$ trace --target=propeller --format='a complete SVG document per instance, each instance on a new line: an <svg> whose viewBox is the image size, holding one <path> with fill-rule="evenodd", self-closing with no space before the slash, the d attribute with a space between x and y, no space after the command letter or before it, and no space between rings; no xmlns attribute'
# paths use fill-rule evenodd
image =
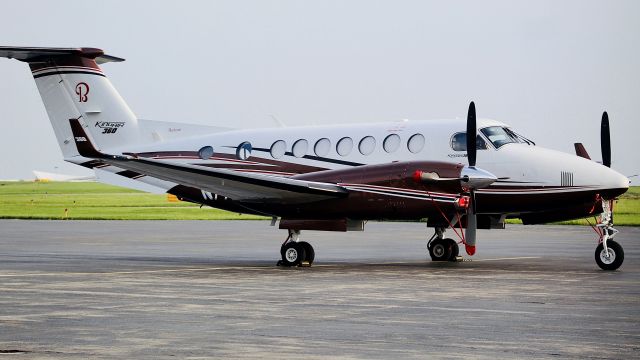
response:
<svg viewBox="0 0 640 360"><path fill-rule="evenodd" d="M475 167L476 161L477 146L476 141L478 135L477 130L476 111L474 101L469 104L466 128L466 149L467 153L468 165L461 170L460 177L454 178L442 178L435 172L430 172L416 171L412 178L417 182L459 181L464 192L469 194L469 202L466 215L467 223L465 234L465 250L470 255L474 255L475 251L477 223L476 198L475 190L481 188L487 187L500 178L485 170Z"/></svg>
<svg viewBox="0 0 640 360"><path fill-rule="evenodd" d="M475 167L476 161L476 140L477 136L476 117L476 111L474 102L472 101L469 106L467 119L466 136L466 145L468 162L470 167Z"/></svg>
<svg viewBox="0 0 640 360"><path fill-rule="evenodd" d="M470 201L467 213L467 225L465 233L465 251L471 256L475 254L476 248L475 246L476 242L477 218L476 211L475 186L468 186L474 184L467 184L469 191L469 197ZM477 135L476 112L474 101L472 101L469 106L467 119L466 134L466 141L467 157L469 166L468 170L475 173L478 169L475 168L476 160L476 139ZM467 175L467 179L472 179L472 176Z"/></svg>
<svg viewBox="0 0 640 360"><path fill-rule="evenodd" d="M602 163L603 165L609 167L611 166L611 149L610 134L609 119L606 111L602 113L601 128L601 141Z"/></svg>

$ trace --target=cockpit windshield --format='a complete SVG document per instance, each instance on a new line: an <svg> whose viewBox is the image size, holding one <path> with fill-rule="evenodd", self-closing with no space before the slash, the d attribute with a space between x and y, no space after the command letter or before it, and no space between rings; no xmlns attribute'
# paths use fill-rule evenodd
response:
<svg viewBox="0 0 640 360"><path fill-rule="evenodd" d="M529 140L510 129L505 127L495 126L484 128L479 130L489 139L496 149L506 144L511 143L522 143L531 145L535 145L534 141Z"/></svg>
<svg viewBox="0 0 640 360"><path fill-rule="evenodd" d="M467 151L466 136L466 132L461 132L453 135L451 139L451 146L454 151ZM477 135L476 140L476 150L486 150L488 147L486 143L480 135Z"/></svg>
<svg viewBox="0 0 640 360"><path fill-rule="evenodd" d="M529 145L535 145L535 142L517 133L511 129L509 128L505 128L503 129L507 132L520 143L525 143Z"/></svg>

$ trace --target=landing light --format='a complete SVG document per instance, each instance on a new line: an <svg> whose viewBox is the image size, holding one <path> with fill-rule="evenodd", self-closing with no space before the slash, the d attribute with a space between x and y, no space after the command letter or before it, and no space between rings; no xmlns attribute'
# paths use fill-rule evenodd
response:
<svg viewBox="0 0 640 360"><path fill-rule="evenodd" d="M467 196L462 196L455 200L455 204L458 209L468 209L470 202L470 198Z"/></svg>

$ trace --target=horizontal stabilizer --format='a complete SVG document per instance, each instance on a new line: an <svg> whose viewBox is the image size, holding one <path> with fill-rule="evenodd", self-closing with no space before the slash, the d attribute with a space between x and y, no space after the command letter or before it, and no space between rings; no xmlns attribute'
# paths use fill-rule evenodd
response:
<svg viewBox="0 0 640 360"><path fill-rule="evenodd" d="M126 59L104 54L103 50L95 48L60 48L38 47L0 47L0 57L10 58L30 63L36 62L40 62L53 57L70 56L76 56L95 59L96 63L100 64L108 62L120 62Z"/></svg>

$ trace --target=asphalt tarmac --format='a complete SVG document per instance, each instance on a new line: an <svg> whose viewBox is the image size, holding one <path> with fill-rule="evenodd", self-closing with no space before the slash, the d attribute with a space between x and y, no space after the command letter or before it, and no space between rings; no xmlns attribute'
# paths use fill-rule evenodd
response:
<svg viewBox="0 0 640 360"><path fill-rule="evenodd" d="M344 233L302 232L303 239L314 244L317 262L310 268L279 268L275 266L286 233L262 221L36 221L4 220L0 222L0 359L11 358L120 358L336 358L359 359L419 358L482 359L509 358L640 359L640 228L621 227L617 238L625 250L625 264L616 272L602 272L594 262L595 235L590 228L559 226L510 226L505 230L478 231L478 253L468 262L436 263L426 260L426 238L432 234L422 223L368 223L365 232Z"/></svg>

